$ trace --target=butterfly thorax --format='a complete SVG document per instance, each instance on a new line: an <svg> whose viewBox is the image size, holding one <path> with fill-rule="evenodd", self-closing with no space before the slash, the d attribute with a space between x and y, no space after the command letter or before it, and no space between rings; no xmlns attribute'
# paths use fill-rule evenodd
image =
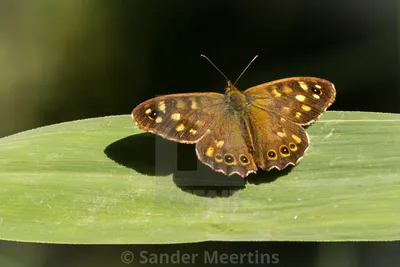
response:
<svg viewBox="0 0 400 267"><path fill-rule="evenodd" d="M240 91L233 85L229 82L228 83L225 93L225 101L230 108L236 111L241 111L247 108L249 104L245 95L245 94Z"/></svg>

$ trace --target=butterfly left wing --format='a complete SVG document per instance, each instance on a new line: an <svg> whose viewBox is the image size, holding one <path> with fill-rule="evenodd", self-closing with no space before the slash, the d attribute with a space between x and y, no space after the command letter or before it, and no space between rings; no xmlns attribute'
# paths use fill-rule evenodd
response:
<svg viewBox="0 0 400 267"><path fill-rule="evenodd" d="M334 102L336 93L334 85L330 82L323 79L312 77L294 77L273 81L252 87L244 91L244 93L251 104L265 111L275 113L278 117L282 117L299 125L307 125L313 122Z"/></svg>
<svg viewBox="0 0 400 267"><path fill-rule="evenodd" d="M198 157L201 162L207 165L216 171L227 175L238 174L243 177L245 177L251 173L256 173L257 167L252 154L252 145L247 132L246 133L244 118L233 113L229 109L220 113L221 117L199 141L196 145L196 152Z"/></svg>
<svg viewBox="0 0 400 267"><path fill-rule="evenodd" d="M216 93L188 93L186 94L177 94L155 97L144 102L135 107L131 114L132 118L141 129L157 134L167 139L183 143L196 143L212 126L219 111L223 110L225 106L224 101L224 95Z"/></svg>

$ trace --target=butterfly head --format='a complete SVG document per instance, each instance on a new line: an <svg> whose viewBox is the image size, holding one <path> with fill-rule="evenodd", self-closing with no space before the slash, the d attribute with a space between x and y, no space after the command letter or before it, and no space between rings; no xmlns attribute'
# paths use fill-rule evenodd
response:
<svg viewBox="0 0 400 267"><path fill-rule="evenodd" d="M225 88L225 93L231 92L237 90L238 90L234 84L229 80L227 80L227 84Z"/></svg>
<svg viewBox="0 0 400 267"><path fill-rule="evenodd" d="M244 93L238 90L234 84L232 84L228 79L225 89L225 101L229 106L232 110L241 111L245 109L248 105L248 102Z"/></svg>

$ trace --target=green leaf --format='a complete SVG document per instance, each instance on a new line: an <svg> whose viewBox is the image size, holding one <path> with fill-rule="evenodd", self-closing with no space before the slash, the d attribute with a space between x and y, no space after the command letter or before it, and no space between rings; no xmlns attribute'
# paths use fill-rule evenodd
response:
<svg viewBox="0 0 400 267"><path fill-rule="evenodd" d="M201 164L196 168L197 163L193 145L179 145L140 131L132 122L130 116L115 116L69 122L36 129L0 139L0 239L57 243L174 243L210 240L289 240L293 241L338 240L400 240L400 115L356 112L327 112L322 118L307 129L310 135L311 146L301 163L290 170L265 172L260 170L258 175L251 176L246 184L242 178L236 176L226 177Z"/></svg>

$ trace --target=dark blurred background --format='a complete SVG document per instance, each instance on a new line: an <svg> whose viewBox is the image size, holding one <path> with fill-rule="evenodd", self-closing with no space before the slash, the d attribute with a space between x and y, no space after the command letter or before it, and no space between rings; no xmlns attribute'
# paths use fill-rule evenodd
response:
<svg viewBox="0 0 400 267"><path fill-rule="evenodd" d="M52 0L18 1L0 1L0 118L3 123L0 129L0 137L36 127L71 120L117 114L129 114L135 105L155 95L199 91L212 91L223 92L224 78L199 54L204 53L233 81L247 64L256 54L260 56L237 84L243 90L254 85L281 78L301 75L322 77L335 83L338 94L332 110L354 110L384 112L400 112L399 63L398 0L375 1L348 0L338 1L299 0L293 1L148 1L129 0L103 1L88 0L84 1Z"/></svg>
<svg viewBox="0 0 400 267"><path fill-rule="evenodd" d="M255 54L260 56L237 84L240 89L280 78L300 75L321 77L332 81L337 89L337 99L331 110L355 110L381 112L400 112L399 63L399 3L395 0L370 1L354 0L332 1L310 0L286 1L184 1L92 0L80 1L60 0L10 1L0 0L0 133L0 137L37 127L70 120L118 114L129 114L135 105L156 95L200 91L212 91L223 92L224 78L199 54L204 53L233 81ZM340 266L389 266L395 256L394 250L387 250L380 244L360 245L332 246L321 244L291 244L273 243L274 249L281 251L300 251L290 262L307 258L307 266L337 266L332 264L342 259ZM62 257L66 260L99 266L101 262L93 258L99 251L104 252L105 248L32 245L2 241L0 245L0 258L14 266L61 266L57 259ZM113 248L113 258L109 259L117 265L122 248ZM245 249L249 244L237 243L231 249ZM91 255L79 261L68 255ZM371 251L377 251L378 261L369 260L372 256ZM19 256L22 250L29 255L25 258ZM221 247L226 247L226 243L216 243ZM332 265L325 264L330 258ZM291 259L290 252L285 259Z"/></svg>

